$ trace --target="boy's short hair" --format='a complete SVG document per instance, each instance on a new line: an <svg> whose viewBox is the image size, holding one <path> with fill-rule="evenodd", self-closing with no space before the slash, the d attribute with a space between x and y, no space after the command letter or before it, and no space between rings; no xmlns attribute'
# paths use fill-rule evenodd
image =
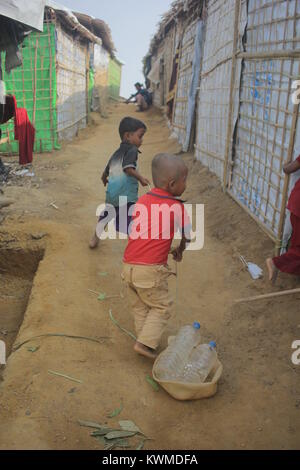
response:
<svg viewBox="0 0 300 470"><path fill-rule="evenodd" d="M144 129L147 130L147 128L145 124L141 121L137 119L130 117L124 117L120 123L119 128L119 133L122 140L123 140L124 134L127 132L135 132L140 129Z"/></svg>
<svg viewBox="0 0 300 470"><path fill-rule="evenodd" d="M155 156L152 161L152 177L155 187L160 188L170 180L170 178L174 179L176 182L182 174L183 169L186 168L185 163L181 156L166 153L162 153Z"/></svg>

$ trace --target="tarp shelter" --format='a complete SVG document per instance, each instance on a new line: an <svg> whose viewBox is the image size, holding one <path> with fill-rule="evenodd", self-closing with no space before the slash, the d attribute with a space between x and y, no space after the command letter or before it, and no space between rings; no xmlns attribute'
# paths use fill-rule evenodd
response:
<svg viewBox="0 0 300 470"><path fill-rule="evenodd" d="M173 129L184 149L187 150L187 138L195 147L195 157L219 177L225 190L251 215L276 244L278 250L284 240L288 238L288 219L286 211L287 197L299 174L289 179L282 171L284 162L290 161L300 153L300 141L299 100L293 102L292 97L295 90L293 86L300 76L300 2L296 0L211 0L204 1L182 0L174 3L171 10L165 16L151 45L149 54L155 67L156 51L164 52L168 45L167 35L174 34L173 58L179 43L179 61L171 122ZM190 135L191 117L194 123L192 127L194 135ZM196 19L191 13L199 6ZM197 92L195 96L195 84L198 80ZM195 97L195 107L191 101Z"/></svg>
<svg viewBox="0 0 300 470"><path fill-rule="evenodd" d="M43 31L44 9L46 0L1 0L0 5L0 15L7 17L24 24L39 31Z"/></svg>
<svg viewBox="0 0 300 470"><path fill-rule="evenodd" d="M59 147L59 140L70 139L77 133L79 129L86 126L92 94L93 78L91 59L94 44L103 47L101 38L85 27L70 10L56 3L47 0L47 4L42 32L33 31L26 39L21 50L23 58L23 66L16 69L9 74L4 73L3 79L6 84L7 93L15 95L19 106L26 108L29 116L36 129L35 152L41 152L50 151ZM1 125L2 135L9 137L9 142L0 146L0 152L11 154L18 152L18 143L14 141L13 122L10 122L6 125Z"/></svg>
<svg viewBox="0 0 300 470"><path fill-rule="evenodd" d="M120 91L122 72L122 67L124 64L121 60L116 57L111 57L109 62L108 77L109 97L113 99L118 100L120 96Z"/></svg>

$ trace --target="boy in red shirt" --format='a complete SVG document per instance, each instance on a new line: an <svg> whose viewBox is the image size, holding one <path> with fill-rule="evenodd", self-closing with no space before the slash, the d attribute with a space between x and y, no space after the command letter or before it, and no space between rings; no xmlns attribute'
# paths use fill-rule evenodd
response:
<svg viewBox="0 0 300 470"><path fill-rule="evenodd" d="M134 349L137 353L153 359L157 356L155 352L158 346L165 326L170 316L170 309L171 301L169 297L167 278L173 273L167 265L168 256L175 233L180 229L182 236L180 245L171 252L175 261L180 262L190 237L190 222L182 201L175 199L185 191L188 170L181 157L167 154L159 154L152 161L152 175L155 188L138 200L134 208L133 219L130 230L129 241L123 259L124 263L122 277L128 288L128 293L134 316L137 339Z"/></svg>

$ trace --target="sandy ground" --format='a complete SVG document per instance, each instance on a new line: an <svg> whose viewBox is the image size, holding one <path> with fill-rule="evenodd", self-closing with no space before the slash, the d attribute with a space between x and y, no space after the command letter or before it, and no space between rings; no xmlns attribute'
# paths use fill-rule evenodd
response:
<svg viewBox="0 0 300 470"><path fill-rule="evenodd" d="M116 425L119 418L133 420L151 440L146 442L145 449L300 449L300 367L291 363L291 343L300 337L299 295L248 304L234 304L235 299L298 286L299 279L281 275L273 288L265 278L254 282L238 260L238 253L262 266L266 257L272 254L273 244L242 209L222 192L218 180L189 155L183 155L190 169L185 200L205 204L205 245L202 251L187 252L178 268L178 306L164 336L164 340L181 325L198 319L202 325L204 340L215 339L224 369L217 395L210 399L191 402L178 402L161 389L157 393L146 381L147 374L151 374L151 362L134 354L132 340L117 328L109 319L109 308L124 328L133 331L133 323L126 301L118 297L100 302L91 290L111 295L120 293L120 272L122 256L126 240L104 241L94 253L88 249L88 242L94 228L96 206L104 200L104 189L100 181L100 175L109 156L119 144L117 128L120 120L126 114L135 115L134 107L111 105L107 119L94 118L94 123L60 151L52 154L35 156L34 169L40 184L6 188L6 196L15 198L15 204L2 212L8 214L5 223L0 226L1 272L0 292L2 304L8 306L0 310L0 330L12 328L10 315L16 315L15 326L21 322L25 307L26 312L16 343L40 334L57 333L99 338L100 344L76 339L50 337L33 340L10 355L0 383L0 449L101 449L103 445L90 436L90 429L78 426L78 419ZM140 170L145 176L150 177L150 163L153 156L160 151L179 151L177 143L168 139L169 132L161 115L152 109L143 116L148 128L140 158ZM80 384L48 373L50 369L78 379ZM117 418L106 417L123 403L123 410ZM10 332L0 338L12 342L16 336ZM16 293L15 308L7 305ZM170 282L171 291L175 296L175 280ZM46 235L37 241L31 237L39 234ZM35 268L42 254L42 260L34 277ZM29 351L29 347L39 347L35 352ZM48 204L54 201L59 210Z"/></svg>

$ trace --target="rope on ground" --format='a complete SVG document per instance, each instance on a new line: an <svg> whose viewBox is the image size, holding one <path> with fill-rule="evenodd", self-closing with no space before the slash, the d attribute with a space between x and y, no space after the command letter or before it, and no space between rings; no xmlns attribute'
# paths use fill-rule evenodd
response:
<svg viewBox="0 0 300 470"><path fill-rule="evenodd" d="M112 310L110 308L109 313L109 315L112 322L121 330L129 336L134 340L136 341L137 339L135 335L131 332L122 327L121 326L113 316L112 314Z"/></svg>
<svg viewBox="0 0 300 470"><path fill-rule="evenodd" d="M102 344L103 340L110 339L110 337L100 337L99 339L88 337L83 336L79 336L64 334L57 333L55 334L50 333L48 334L44 334L36 336L35 336L15 345L13 348L13 352L19 349L25 344L32 341L32 340L44 337L63 337L71 339L80 339L95 342Z"/></svg>

